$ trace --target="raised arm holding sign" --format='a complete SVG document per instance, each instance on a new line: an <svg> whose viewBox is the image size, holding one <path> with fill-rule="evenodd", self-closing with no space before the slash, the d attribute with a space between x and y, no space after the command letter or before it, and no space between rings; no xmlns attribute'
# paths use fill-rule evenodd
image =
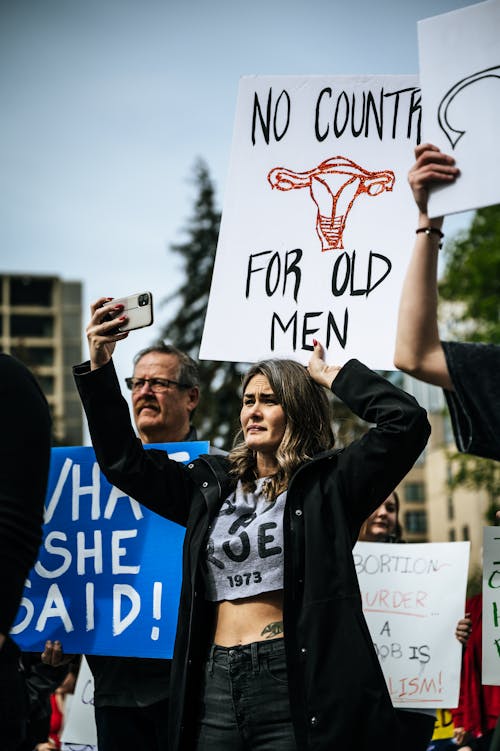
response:
<svg viewBox="0 0 500 751"><path fill-rule="evenodd" d="M395 357L395 366L423 381L443 387L450 411L457 446L460 451L490 458L500 461L500 347L494 345L440 341L437 323L437 261L441 237L442 218L429 220L427 205L430 188L434 185L452 184L459 176L459 170L453 158L440 152L435 146L425 144L416 148L417 160L408 177L418 209L417 233L412 257L406 274L400 301Z"/></svg>

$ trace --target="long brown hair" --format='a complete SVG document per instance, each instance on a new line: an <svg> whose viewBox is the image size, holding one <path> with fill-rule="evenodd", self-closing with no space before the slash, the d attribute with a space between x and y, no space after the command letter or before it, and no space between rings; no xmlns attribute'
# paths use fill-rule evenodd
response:
<svg viewBox="0 0 500 751"><path fill-rule="evenodd" d="M330 419L330 408L325 391L310 376L305 367L292 360L280 359L271 359L257 363L251 367L243 378L242 389L244 394L250 380L259 373L267 378L274 394L284 411L286 420L284 436L276 452L278 470L267 485L264 492L270 500L286 488L293 473L300 465L320 452L333 447L334 439ZM245 490L254 490L257 466L255 453L246 446L241 428L235 438L234 445L229 457L232 465L231 474L241 480Z"/></svg>

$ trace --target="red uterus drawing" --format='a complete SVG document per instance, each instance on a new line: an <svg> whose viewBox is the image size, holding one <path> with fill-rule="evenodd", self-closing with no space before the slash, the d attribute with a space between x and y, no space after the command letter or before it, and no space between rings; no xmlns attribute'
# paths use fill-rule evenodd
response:
<svg viewBox="0 0 500 751"><path fill-rule="evenodd" d="M274 167L268 174L267 178L272 188L284 191L308 187L312 198L317 208L316 230L321 242L322 250L343 249L343 234L349 212L358 196L365 194L376 196L386 191L392 191L395 181L395 174L389 170L369 172L348 158L341 156L336 156L323 161L315 168L302 172L297 172L285 167Z"/></svg>

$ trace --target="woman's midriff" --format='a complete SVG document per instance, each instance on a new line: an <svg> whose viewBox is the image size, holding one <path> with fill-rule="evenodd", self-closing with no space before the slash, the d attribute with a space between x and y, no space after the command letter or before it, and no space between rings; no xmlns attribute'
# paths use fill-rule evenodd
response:
<svg viewBox="0 0 500 751"><path fill-rule="evenodd" d="M283 637L283 591L279 591L269 592L250 598L245 598L217 603L216 611L215 630L213 641L218 646L228 647Z"/></svg>

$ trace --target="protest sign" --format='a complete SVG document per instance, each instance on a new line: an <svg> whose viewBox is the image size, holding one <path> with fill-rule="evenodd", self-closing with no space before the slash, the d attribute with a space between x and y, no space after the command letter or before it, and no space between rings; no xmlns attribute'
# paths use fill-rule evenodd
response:
<svg viewBox="0 0 500 751"><path fill-rule="evenodd" d="M483 532L483 602L482 625L482 683L488 685L500 685L500 527L484 527Z"/></svg>
<svg viewBox="0 0 500 751"><path fill-rule="evenodd" d="M451 711L448 709L443 709L437 708L436 713L436 718L432 740L444 740L453 738L454 734L454 730L453 717Z"/></svg>
<svg viewBox="0 0 500 751"><path fill-rule="evenodd" d="M184 529L148 510L108 483L100 471L92 448L88 447L53 448L48 485L43 541L37 561L28 578L18 614L11 633L22 650L41 651L46 639L59 639L67 653L77 653L147 657L171 657L176 626L181 577L181 563ZM146 449L158 448L168 450L171 458L186 461L208 452L209 444L204 442L147 445Z"/></svg>
<svg viewBox="0 0 500 751"><path fill-rule="evenodd" d="M464 608L470 543L391 544L358 542L353 551L354 560L360 586L364 613L393 703L396 707L456 707L458 703L461 659L461 646L454 636L457 622L464 614Z"/></svg>
<svg viewBox="0 0 500 751"><path fill-rule="evenodd" d="M93 751L97 746L97 733L94 715L94 686L93 677L84 655L82 659L74 692L69 705L65 711L64 726L61 738L61 747L63 751L76 751L80 749L84 751Z"/></svg>
<svg viewBox="0 0 500 751"><path fill-rule="evenodd" d="M455 184L435 188L431 194L429 209L432 216L468 210L500 202L500 185L496 175L496 168L500 162L497 125L500 113L500 0L489 0L465 8L420 21L418 27L420 70L423 109L422 128L422 140L433 143L456 159L461 175Z"/></svg>
<svg viewBox="0 0 500 751"><path fill-rule="evenodd" d="M342 364L355 355L373 368L392 369L399 294L412 244L416 212L406 178L419 132L421 98L415 76L300 77L260 76L242 78L240 82L228 179L200 357L213 360L252 361L271 356L292 357L306 364L311 354L315 337L327 348L329 361Z"/></svg>

